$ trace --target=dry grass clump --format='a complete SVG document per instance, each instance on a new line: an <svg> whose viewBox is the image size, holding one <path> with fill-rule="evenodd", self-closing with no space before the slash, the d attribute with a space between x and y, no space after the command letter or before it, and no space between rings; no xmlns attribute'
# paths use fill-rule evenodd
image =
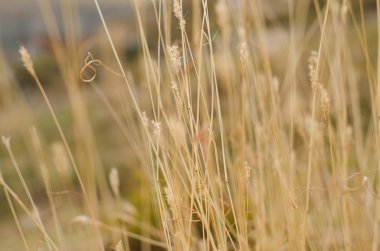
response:
<svg viewBox="0 0 380 251"><path fill-rule="evenodd" d="M20 118L19 129L0 127L0 132L17 139L2 138L10 164L1 165L0 182L25 249L60 250L357 250L378 250L380 218L379 194L380 137L379 133L380 85L378 79L380 62L372 57L367 32L370 25L380 27L380 20L372 21L363 1L284 1L287 11L284 19L283 9L275 9L270 1L186 0L161 1L132 1L140 40L139 56L136 63L125 60L113 40L112 33L98 1L93 0L105 32L101 50L83 51L78 43L75 19L77 7L73 1L62 1L65 37L61 39L56 18L52 14L50 0L40 0L39 4L51 38L53 55L59 67L70 112L70 123L65 123L55 98L40 80L26 47L19 48L22 62L36 83L49 114L53 133L44 132L37 118L37 111L28 106L20 90L4 107L6 113L16 99L24 117ZM18 157L23 152L45 190L43 195L32 187ZM154 42L149 39L147 23L149 18L154 19L159 34ZM13 151L13 144L24 140L26 146ZM11 165L17 175L17 180L9 181ZM28 227L22 220L26 217L33 223Z"/></svg>

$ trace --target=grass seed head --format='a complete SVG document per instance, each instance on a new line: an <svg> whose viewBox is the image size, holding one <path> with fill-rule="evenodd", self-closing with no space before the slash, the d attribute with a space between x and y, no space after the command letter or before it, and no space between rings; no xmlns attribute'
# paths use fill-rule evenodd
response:
<svg viewBox="0 0 380 251"><path fill-rule="evenodd" d="M317 68L318 58L318 54L316 51L312 51L308 60L309 76L311 83L313 91L316 92L318 87L318 83Z"/></svg>
<svg viewBox="0 0 380 251"><path fill-rule="evenodd" d="M119 191L120 183L118 171L116 168L112 168L109 175L109 180L111 187L112 191L116 197L119 197Z"/></svg>
<svg viewBox="0 0 380 251"><path fill-rule="evenodd" d="M31 75L34 75L35 73L32 60L30 55L26 48L22 46L21 46L19 50L20 56L21 54L21 59L23 63L24 66Z"/></svg>
<svg viewBox="0 0 380 251"><path fill-rule="evenodd" d="M329 109L330 101L329 96L327 91L323 85L320 85L321 99L321 106L324 118L327 121L329 117Z"/></svg>
<svg viewBox="0 0 380 251"><path fill-rule="evenodd" d="M153 129L153 133L156 139L159 139L161 134L161 122L152 120Z"/></svg>
<svg viewBox="0 0 380 251"><path fill-rule="evenodd" d="M172 69L175 74L179 74L181 66L181 57L178 45L170 45L172 46L168 46L168 50L170 63Z"/></svg>
<svg viewBox="0 0 380 251"><path fill-rule="evenodd" d="M246 160L244 163L245 174L245 178L248 180L250 178L251 174L251 168Z"/></svg>
<svg viewBox="0 0 380 251"><path fill-rule="evenodd" d="M248 57L248 49L247 44L248 43L244 42L240 45L240 58L243 63L247 63Z"/></svg>
<svg viewBox="0 0 380 251"><path fill-rule="evenodd" d="M183 31L184 33L185 29L186 21L184 20L182 12L182 4L180 0L174 0L173 3L173 12L176 18L178 19L180 28L182 32Z"/></svg>
<svg viewBox="0 0 380 251"><path fill-rule="evenodd" d="M63 144L59 142L52 143L51 150L53 162L58 171L61 175L67 179L70 177L70 167L69 169L70 163L65 148Z"/></svg>
<svg viewBox="0 0 380 251"><path fill-rule="evenodd" d="M2 142L8 149L10 146L10 137L2 136Z"/></svg>

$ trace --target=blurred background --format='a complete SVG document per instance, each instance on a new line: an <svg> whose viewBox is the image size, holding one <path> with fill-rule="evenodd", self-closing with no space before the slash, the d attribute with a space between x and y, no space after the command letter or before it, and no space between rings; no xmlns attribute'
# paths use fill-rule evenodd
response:
<svg viewBox="0 0 380 251"><path fill-rule="evenodd" d="M30 129L36 126L43 137L43 143L47 155L61 156L56 129L40 93L33 80L23 66L18 53L20 45L25 46L32 56L36 70L48 94L62 124L71 144L76 146L75 152L87 151L87 158L82 163L86 163L94 156L98 156L106 177L111 167L117 167L123 179L121 186L122 194L134 205L139 205L146 194L140 182L145 177L140 168L142 164L134 152L133 147L122 138L116 124L110 121L109 113L99 101L95 90L80 80L79 72L89 51L112 69L118 69L113 57L93 0L0 0L0 136L10 136L14 152L29 186L41 208L41 214L47 211L48 204L40 174L36 170L36 155L31 142ZM138 81L144 79L141 64L142 51L133 0L99 0L102 11L122 59L128 66L129 71L134 72L133 78ZM268 48L279 77L284 71L281 59L288 48L289 33L288 6L290 0L264 0L264 16L268 23ZM0 250L23 250L5 195L0 190ZM150 48L154 51L158 32L153 10L149 0L136 0L141 6L144 23ZM376 0L365 0L366 26L370 51L376 52ZM22 190L14 171L6 148L0 145L0 168L4 177L18 192ZM83 96L83 106L88 110L88 121L80 125L74 123L82 113L72 110L72 103L78 102L74 98L68 99L77 91ZM59 63L60 45L72 64L67 71L72 71L75 83L67 84L68 80L61 77L62 72ZM93 134L85 139L91 138L97 142L97 150L87 148L86 143L80 143L80 135L87 129L81 127L87 123L91 126ZM116 76L108 77L99 73L100 78L107 84L107 94L111 99L119 97L118 89L111 89ZM30 225L30 236L35 237L34 246L37 250L40 236L34 236L34 228L27 218L23 221L21 216L21 221L27 232ZM53 15L57 26L56 41L51 41L52 23L49 15ZM190 20L191 5L184 1L185 18ZM81 210L74 208L64 216L69 220ZM237 9L241 8L241 1L231 0L230 5ZM364 61L358 60L358 68L365 68ZM173 42L179 30L173 26ZM311 11L310 22L315 19L315 12ZM214 6L217 1L209 0L209 5ZM350 32L354 33L354 26L349 26ZM211 7L211 15L214 15L214 7ZM307 69L303 69L303 74L307 76ZM353 42L359 42L353 35ZM326 1L318 1L322 6ZM216 35L219 29L214 28ZM372 52L371 57L377 56ZM64 207L64 203L57 206ZM25 194L20 197L25 198Z"/></svg>

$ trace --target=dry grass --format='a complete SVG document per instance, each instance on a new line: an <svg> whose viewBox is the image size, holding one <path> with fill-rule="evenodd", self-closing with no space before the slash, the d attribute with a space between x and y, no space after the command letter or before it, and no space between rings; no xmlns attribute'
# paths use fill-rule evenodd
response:
<svg viewBox="0 0 380 251"><path fill-rule="evenodd" d="M30 100L11 78L1 80L0 100L3 104L0 130L5 151L1 160L0 183L10 211L7 215L15 220L6 227L18 231L20 242L16 249L37 250L365 250L380 250L380 182L380 136L379 132L380 86L380 57L375 58L372 53L380 48L380 40L366 33L376 26L380 35L380 19L373 21L364 0L284 1L287 11L271 9L266 1L254 0L132 1L140 40L138 58L133 61L121 55L120 40L103 14L101 2L94 0L104 32L91 42L96 49L87 52L78 40L78 8L75 1L61 0L64 36L60 32L49 0L38 0L38 4L50 39L51 49L65 93L59 94L42 82L26 47L19 48L22 62L38 88L41 102ZM0 72L9 72L9 66L0 59ZM378 0L376 13L380 14L380 4ZM41 108L45 117L39 120Z"/></svg>

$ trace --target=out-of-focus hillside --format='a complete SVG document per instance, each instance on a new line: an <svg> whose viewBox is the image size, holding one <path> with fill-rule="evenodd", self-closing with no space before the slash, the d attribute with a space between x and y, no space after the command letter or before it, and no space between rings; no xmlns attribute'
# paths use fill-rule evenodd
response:
<svg viewBox="0 0 380 251"><path fill-rule="evenodd" d="M18 47L22 44L27 45L33 49L38 50L42 49L48 39L48 35L39 6L39 2L43 4L43 2L50 3L54 11L54 16L58 17L58 23L61 33L63 33L63 24L62 11L64 11L65 1L61 1L57 0L49 1L21 0L13 1L0 0L0 35L1 47L12 60L17 56ZM83 39L93 35L99 31L100 20L93 1L89 0L81 0L77 1L72 1L80 7L77 9L79 20L76 22L80 25L76 28L79 32L78 36ZM132 10L129 1L112 0L102 1L102 9L105 15L111 21L123 23L127 26L131 20ZM67 1L66 4L66 5L71 1Z"/></svg>
<svg viewBox="0 0 380 251"><path fill-rule="evenodd" d="M17 56L17 51L20 44L26 44L33 49L38 50L45 46L46 41L48 37L39 6L39 3L51 3L56 17L60 17L58 24L62 32L63 27L62 22L62 5L65 1L55 0L20 0L14 1L0 0L0 46L12 60ZM100 2L103 12L108 21L121 23L130 29L133 29L126 44L136 39L137 31L136 29L134 13L132 3L134 1L110 0ZM79 20L76 20L80 27L76 27L80 33L78 35L82 40L93 35L99 31L100 20L93 1L91 0L77 0L72 2L79 6L78 12ZM286 26L286 20L288 13L288 0L268 0L263 2L264 15L270 20L274 17L279 18L284 18L283 22ZM367 9L367 14L376 11L375 0L366 0L365 5ZM231 6L238 8L241 4L241 0L229 0L234 3ZM149 0L138 0L141 2L149 2ZM209 1L211 7L215 1ZM154 18L153 14L150 18ZM72 1L66 1L68 3Z"/></svg>

